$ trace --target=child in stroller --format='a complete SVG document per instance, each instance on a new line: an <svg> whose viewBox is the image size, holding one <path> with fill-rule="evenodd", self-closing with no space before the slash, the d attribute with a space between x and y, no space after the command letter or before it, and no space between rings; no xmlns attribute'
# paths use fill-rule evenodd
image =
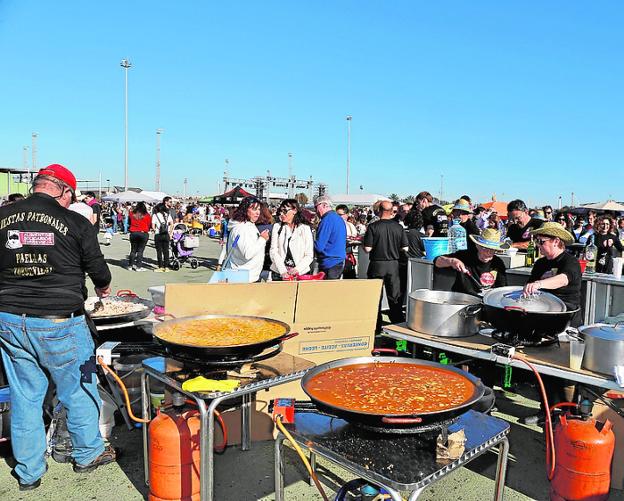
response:
<svg viewBox="0 0 624 501"><path fill-rule="evenodd" d="M194 249L199 246L199 241L198 237L191 235L187 226L185 223L176 223L173 228L171 243L172 255L170 262L170 267L176 271L180 269L182 265L186 262L190 263L191 268L195 269L199 266L199 262L193 255Z"/></svg>

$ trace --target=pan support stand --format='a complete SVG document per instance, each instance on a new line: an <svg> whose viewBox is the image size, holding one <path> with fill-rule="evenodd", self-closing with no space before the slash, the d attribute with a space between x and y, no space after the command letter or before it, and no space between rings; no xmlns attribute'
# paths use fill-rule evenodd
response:
<svg viewBox="0 0 624 501"><path fill-rule="evenodd" d="M488 450L497 449L498 454L493 497L494 501L502 501L503 499L509 448L509 442L507 437L508 429L489 438L473 449L465 453L463 457L455 461L452 465L440 466L438 470L422 481L404 487L409 487L409 501L415 501L420 497L427 487L441 479L458 467L463 466ZM301 446L309 450L312 468L315 472L316 456L320 454L324 458L377 487L386 490L392 500L400 501L404 499L399 490L388 485L381 479L379 475L368 471L363 467L343 458L333 450L311 443L310 438L296 434L296 430L289 429L295 441ZM275 439L274 450L274 467L275 501L285 501L284 490L284 465L283 442L288 439L280 432ZM393 483L389 478L387 483ZM313 485L311 478L309 483Z"/></svg>

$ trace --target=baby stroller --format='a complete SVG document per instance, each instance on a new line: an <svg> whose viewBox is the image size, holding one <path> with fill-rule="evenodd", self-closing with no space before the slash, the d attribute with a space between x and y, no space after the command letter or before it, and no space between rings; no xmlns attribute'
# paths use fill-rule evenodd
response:
<svg viewBox="0 0 624 501"><path fill-rule="evenodd" d="M170 267L175 271L179 270L184 263L188 262L193 270L199 266L199 262L196 258L192 257L194 251L199 245L199 238L190 234L189 230L186 224L182 223L178 223L174 225L171 242L172 256L170 260Z"/></svg>

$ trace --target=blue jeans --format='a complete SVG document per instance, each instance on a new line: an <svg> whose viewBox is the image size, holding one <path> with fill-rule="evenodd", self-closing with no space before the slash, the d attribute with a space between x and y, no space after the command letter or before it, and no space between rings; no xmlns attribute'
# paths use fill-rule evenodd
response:
<svg viewBox="0 0 624 501"><path fill-rule="evenodd" d="M100 398L98 393L93 339L83 316L61 320L43 319L0 312L0 344L11 395L11 435L13 454L17 463L15 472L22 483L31 483L42 477L46 469L45 457L46 439L42 406L48 386L47 372L56 385L58 398L67 410L67 423L73 446L73 456L77 464L88 464L103 452L104 444L99 431L99 416Z"/></svg>
<svg viewBox="0 0 624 501"><path fill-rule="evenodd" d="M325 273L324 280L330 280L339 279L342 275L344 268L345 263L343 262L328 268L325 268L319 265L319 270Z"/></svg>
<svg viewBox="0 0 624 501"><path fill-rule="evenodd" d="M112 221L112 225L113 233L117 233L118 229L118 223L116 215L113 215Z"/></svg>

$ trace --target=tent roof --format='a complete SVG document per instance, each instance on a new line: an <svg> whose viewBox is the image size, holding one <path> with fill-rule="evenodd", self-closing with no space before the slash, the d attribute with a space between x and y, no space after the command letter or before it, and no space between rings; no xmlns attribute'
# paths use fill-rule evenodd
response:
<svg viewBox="0 0 624 501"><path fill-rule="evenodd" d="M252 194L243 189L240 185L238 185L232 189L223 193L220 197L230 198L235 196L238 197L244 197L251 196Z"/></svg>
<svg viewBox="0 0 624 501"><path fill-rule="evenodd" d="M334 204L343 204L350 205L371 206L378 201L383 200L388 200L390 199L386 196L378 194L358 193L354 194L334 194L328 195Z"/></svg>
<svg viewBox="0 0 624 501"><path fill-rule="evenodd" d="M492 210L496 212L498 216L507 217L507 202L497 201L491 201L478 205L487 209Z"/></svg>
<svg viewBox="0 0 624 501"><path fill-rule="evenodd" d="M587 204L582 205L581 207L586 209L601 210L620 211L624 211L624 205L615 201L611 200L606 200L608 201L603 202Z"/></svg>
<svg viewBox="0 0 624 501"><path fill-rule="evenodd" d="M101 198L104 201L111 201L123 203L130 202L143 202L154 203L162 201L162 199L156 199L148 195L144 194L144 192L139 193L132 191L123 191L125 192L116 193L107 195Z"/></svg>

